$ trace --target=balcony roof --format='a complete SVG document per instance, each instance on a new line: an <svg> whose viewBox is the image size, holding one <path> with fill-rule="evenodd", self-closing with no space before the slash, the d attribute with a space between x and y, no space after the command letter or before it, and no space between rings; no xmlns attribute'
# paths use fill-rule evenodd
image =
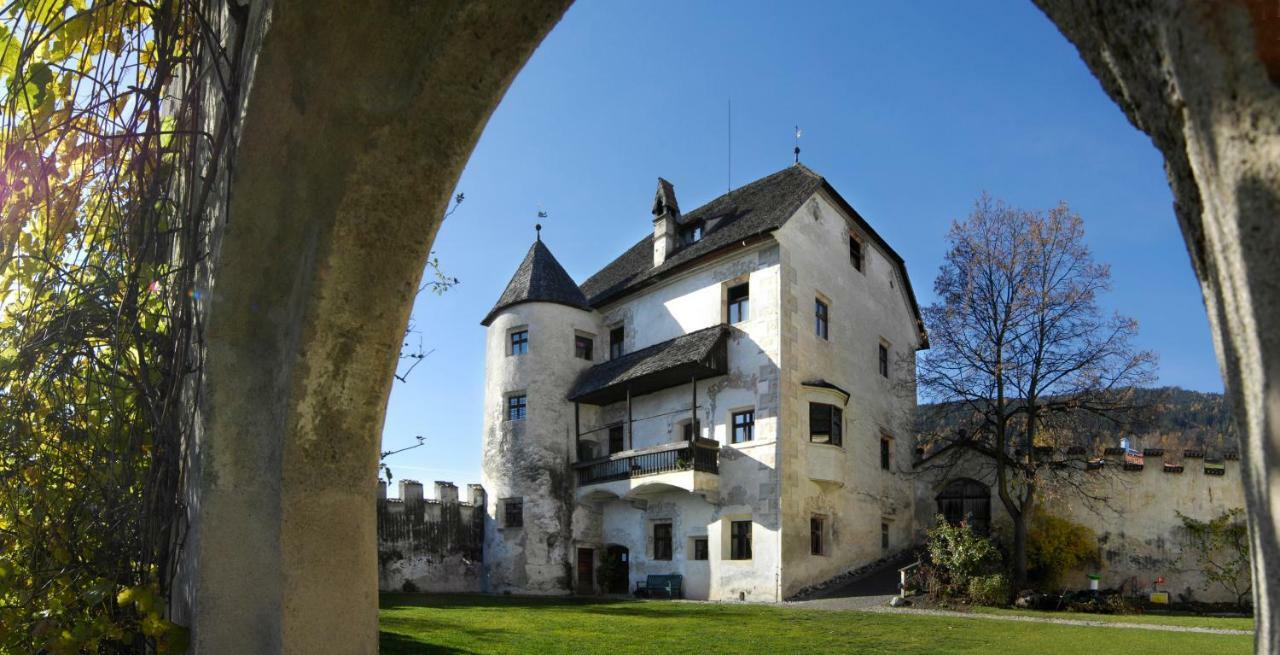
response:
<svg viewBox="0 0 1280 655"><path fill-rule="evenodd" d="M591 367L581 374L568 397L572 401L595 405L604 405L625 399L629 389L632 397L651 393L699 379L727 374L727 340L730 328L726 325L720 324L684 335Z"/></svg>

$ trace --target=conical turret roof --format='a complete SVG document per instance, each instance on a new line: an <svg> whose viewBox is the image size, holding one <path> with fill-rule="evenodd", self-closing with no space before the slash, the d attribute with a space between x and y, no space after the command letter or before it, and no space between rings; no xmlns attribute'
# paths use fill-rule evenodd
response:
<svg viewBox="0 0 1280 655"><path fill-rule="evenodd" d="M502 311L514 305L530 302L552 302L591 311L591 307L582 291L539 238L533 244L495 305L480 324L487 326Z"/></svg>

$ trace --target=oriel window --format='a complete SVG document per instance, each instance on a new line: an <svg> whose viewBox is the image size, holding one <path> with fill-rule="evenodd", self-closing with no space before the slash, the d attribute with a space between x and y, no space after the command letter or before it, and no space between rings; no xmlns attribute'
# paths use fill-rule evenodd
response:
<svg viewBox="0 0 1280 655"><path fill-rule="evenodd" d="M843 418L841 408L828 404L810 402L809 407L809 417L811 442L818 443L824 443L838 446L842 445L842 436Z"/></svg>

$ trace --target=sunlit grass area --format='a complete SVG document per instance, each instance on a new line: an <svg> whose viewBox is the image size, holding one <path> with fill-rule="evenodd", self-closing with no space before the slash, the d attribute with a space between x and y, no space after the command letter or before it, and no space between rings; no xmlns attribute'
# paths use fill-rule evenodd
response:
<svg viewBox="0 0 1280 655"><path fill-rule="evenodd" d="M880 654L1011 653L1117 655L1141 652L1239 654L1252 653L1252 636L1169 632L916 615L810 610L758 605L556 599L462 595L427 595L387 594L381 598L381 652L386 654L555 653L595 654L658 653L857 653ZM1239 622L1219 626L1236 628Z"/></svg>

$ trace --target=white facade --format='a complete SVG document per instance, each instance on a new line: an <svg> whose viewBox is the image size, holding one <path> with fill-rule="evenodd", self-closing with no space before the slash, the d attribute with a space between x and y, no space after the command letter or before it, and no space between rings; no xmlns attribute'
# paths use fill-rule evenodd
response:
<svg viewBox="0 0 1280 655"><path fill-rule="evenodd" d="M906 423L915 408L914 392L895 383L924 342L901 263L825 183L797 198L799 208L765 231L672 266L671 215L655 220L654 268L665 263L664 276L586 309L560 299L545 301L534 291L512 294L517 278L487 321L484 485L490 494L485 539L486 590L522 593L629 592L652 574L681 574L685 597L775 601L845 570L871 562L911 545L914 485L904 474L912 449ZM698 363L670 361L671 341L730 324L729 289L748 284L748 317L731 323L719 347L727 357L712 376ZM623 328L621 367L663 351L635 367L649 376L603 386L596 402L571 402L570 393L589 376L607 378L611 331ZM810 441L810 402L840 409L841 446ZM734 414L753 412L752 440L734 444ZM827 339L817 335L815 299L828 307ZM575 337L593 339L591 362L575 356ZM525 395L524 417L509 421L512 394ZM527 352L512 354L512 333L527 330ZM695 401L699 441L685 441ZM626 582L602 588L612 572L625 569ZM861 271L851 255L851 234L862 247ZM880 345L888 349L888 377L880 369ZM888 439L889 468L882 468L881 439ZM507 502L520 503L521 517L506 514ZM817 176L801 168L777 175ZM695 370L704 379L678 378L681 372Z"/></svg>

